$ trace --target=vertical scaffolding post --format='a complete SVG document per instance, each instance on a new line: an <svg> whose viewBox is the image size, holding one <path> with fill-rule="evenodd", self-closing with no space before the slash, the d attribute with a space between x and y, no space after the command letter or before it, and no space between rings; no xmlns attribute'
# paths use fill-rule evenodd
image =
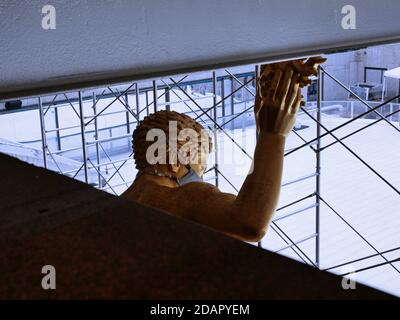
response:
<svg viewBox="0 0 400 320"><path fill-rule="evenodd" d="M318 138L316 148L317 149L316 156L316 217L316 235L315 239L316 241L315 248L316 246L315 259L315 264L319 269L320 263L320 197L319 199L320 191L321 155L320 149L321 147L321 142L320 138L321 134L321 128L320 124L321 120L321 104L323 85L322 72L320 67L318 67L317 92L317 131L316 133Z"/></svg>
<svg viewBox="0 0 400 320"><path fill-rule="evenodd" d="M140 111L139 94L139 89L138 84L136 81L135 88L135 94L136 106L137 120L137 124L138 124L140 117Z"/></svg>
<svg viewBox="0 0 400 320"><path fill-rule="evenodd" d="M47 168L47 144L45 126L45 122L44 118L43 107L41 97L38 97L38 107L40 119L41 132L42 142L43 158L43 162L44 168L48 169Z"/></svg>
<svg viewBox="0 0 400 320"><path fill-rule="evenodd" d="M87 148L85 134L85 127L84 118L83 105L82 94L80 90L78 93L79 100L80 120L81 132L82 146L83 160L84 168L85 182L88 183L88 172L87 153Z"/></svg>
<svg viewBox="0 0 400 320"><path fill-rule="evenodd" d="M58 108L59 107L55 106L55 124L57 130L56 132L57 140L57 144L58 150L61 150L61 142L59 121Z"/></svg>
<svg viewBox="0 0 400 320"><path fill-rule="evenodd" d="M98 139L99 141L98 129L97 114L96 99L96 95L94 91L92 97L93 108L94 118L95 135L96 144L95 142L96 154L96 162L98 166L97 168L98 176L98 185L100 189L102 187L101 183L100 166L99 168L100 161L100 157L99 144Z"/></svg>
<svg viewBox="0 0 400 320"><path fill-rule="evenodd" d="M224 120L222 121L225 121L226 112L225 111L225 87L224 89L225 85L225 82L224 77L221 77L221 91L222 107L222 117Z"/></svg>
<svg viewBox="0 0 400 320"><path fill-rule="evenodd" d="M148 117L149 113L149 109L148 96L148 90L145 90L146 104L146 114Z"/></svg>
<svg viewBox="0 0 400 320"><path fill-rule="evenodd" d="M213 127L214 145L214 150L215 162L214 166L215 176L215 184L218 188L219 184L218 169L218 154L217 129L217 125L216 125L218 120L217 117L217 82L216 73L214 70L212 73L212 79L213 99L213 115L214 123Z"/></svg>
<svg viewBox="0 0 400 320"><path fill-rule="evenodd" d="M167 103L166 105L166 110L169 111L170 111L170 104L168 104L169 101L170 103L170 93L168 88L166 88L165 91L165 102Z"/></svg>
<svg viewBox="0 0 400 320"><path fill-rule="evenodd" d="M257 95L258 84L259 78L259 66L257 65L255 65L255 83L256 95ZM258 133L256 128L256 142L258 139ZM254 103L254 108L255 106L256 96L255 98ZM255 114L254 112L254 116L255 118ZM257 125L256 123L256 127L257 129Z"/></svg>
<svg viewBox="0 0 400 320"><path fill-rule="evenodd" d="M126 126L127 134L131 133L130 132L130 112L126 111ZM129 107L129 102L128 93L125 93L125 102L127 107Z"/></svg>
<svg viewBox="0 0 400 320"><path fill-rule="evenodd" d="M231 97L230 95L231 111L231 115L233 118L234 114L234 93L233 95L234 90L234 86L233 77L231 76L229 77L230 85L230 91ZM233 120L232 123L232 128L234 128L233 125Z"/></svg>
<svg viewBox="0 0 400 320"><path fill-rule="evenodd" d="M157 96L157 85L156 80L153 80L153 98L154 112L157 112L158 111Z"/></svg>
<svg viewBox="0 0 400 320"><path fill-rule="evenodd" d="M255 80L256 94L257 92L258 83L259 77L259 66L257 65L255 65ZM262 248L262 241L261 239L258 243L258 247L261 248ZM258 139L258 133L256 129L256 142ZM254 105L255 103L256 99L255 101L254 99ZM256 123L256 127L257 129L257 125ZM245 82L246 84L246 81Z"/></svg>

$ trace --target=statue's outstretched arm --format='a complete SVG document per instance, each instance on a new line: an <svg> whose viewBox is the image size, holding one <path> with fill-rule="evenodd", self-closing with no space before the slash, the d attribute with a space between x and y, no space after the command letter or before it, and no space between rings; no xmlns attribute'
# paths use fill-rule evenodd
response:
<svg viewBox="0 0 400 320"><path fill-rule="evenodd" d="M188 194L196 194L197 201L191 209L188 218L207 225L239 239L247 241L258 241L263 237L276 209L280 192L284 155L285 139L294 126L297 112L301 102L301 95L300 88L305 85L309 75L316 73L315 65L325 61L323 59L296 66L292 62L262 66L257 91L255 105L255 111L258 135L252 166L237 196L221 192L215 187L205 183L200 185L190 184L179 189L188 191Z"/></svg>
<svg viewBox="0 0 400 320"><path fill-rule="evenodd" d="M258 84L254 109L255 113L258 135L252 166L237 196L219 191L217 187L207 183L190 183L179 188L173 194L180 203L180 215L213 228L244 241L258 241L264 236L274 214L278 203L281 184L285 142L296 121L296 115L301 103L301 95L300 88L308 84L308 76L317 73L316 66L326 60L317 56L304 63L300 60L262 66Z"/></svg>
<svg viewBox="0 0 400 320"><path fill-rule="evenodd" d="M309 83L308 77L312 74L317 76L317 66L326 60L320 57L308 59L305 63L301 60L262 66L256 95L255 110L258 130L259 134L250 173L246 178L234 202L234 213L236 217L254 231L255 240L261 239L264 235L276 209L280 193L284 154L285 140L295 124L297 112L301 103L301 88Z"/></svg>
<svg viewBox="0 0 400 320"><path fill-rule="evenodd" d="M235 213L241 221L245 221L248 226L253 229L257 239L263 237L276 209L280 193L284 154L285 140L295 123L297 111L301 103L300 82L300 74L290 67L285 70L271 68L267 65L262 71L260 78L255 108L259 133L251 170L246 178L234 203Z"/></svg>

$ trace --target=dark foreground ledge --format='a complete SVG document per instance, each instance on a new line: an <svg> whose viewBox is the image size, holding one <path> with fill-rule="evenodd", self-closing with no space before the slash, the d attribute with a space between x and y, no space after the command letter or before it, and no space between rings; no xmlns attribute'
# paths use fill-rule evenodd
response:
<svg viewBox="0 0 400 320"><path fill-rule="evenodd" d="M341 278L328 273L319 271L295 261L230 238L199 225L118 198L66 177L24 163L0 154L0 172L1 176L0 201L0 299L19 298L37 299L48 298L100 299L104 298L165 299L307 299L379 299L392 297L357 283L357 290L342 290ZM41 284L43 275L41 271L43 265L53 265L56 269L56 290L43 290Z"/></svg>

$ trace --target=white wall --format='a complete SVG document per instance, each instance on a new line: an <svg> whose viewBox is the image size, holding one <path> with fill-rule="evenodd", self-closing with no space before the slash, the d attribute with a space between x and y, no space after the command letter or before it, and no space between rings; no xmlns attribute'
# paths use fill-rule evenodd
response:
<svg viewBox="0 0 400 320"><path fill-rule="evenodd" d="M357 30L344 30L341 26L341 9L348 1L336 0L325 1L315 0L150 0L0 0L0 99L108 83L125 81L137 78L144 78L223 66L265 61L327 51L331 49L355 47L367 44L400 40L400 20L398 16L400 9L400 0L351 0L357 11ZM43 30L41 26L42 6L50 3L56 7L56 30Z"/></svg>

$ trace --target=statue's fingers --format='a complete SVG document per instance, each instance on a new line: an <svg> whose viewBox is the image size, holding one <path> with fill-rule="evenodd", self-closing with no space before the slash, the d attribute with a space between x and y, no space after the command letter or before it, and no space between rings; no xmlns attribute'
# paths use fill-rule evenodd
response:
<svg viewBox="0 0 400 320"><path fill-rule="evenodd" d="M268 74L274 70L270 68L269 67L267 64L264 64L260 66L260 71L259 76L260 78Z"/></svg>
<svg viewBox="0 0 400 320"><path fill-rule="evenodd" d="M259 81L260 79L259 83L261 83L261 84L268 80L268 78L271 78L272 79L273 74L273 70L271 69L267 69L267 68L263 70L264 71L260 73Z"/></svg>
<svg viewBox="0 0 400 320"><path fill-rule="evenodd" d="M324 58L317 56L319 57L313 57L309 58L306 62L302 64L297 62L294 62L294 66L295 66L297 71L302 74L307 76L312 75L317 75L317 69L318 65L326 61L326 58Z"/></svg>
<svg viewBox="0 0 400 320"><path fill-rule="evenodd" d="M300 92L300 87L299 83L296 83L293 87L288 96L287 105L287 109L290 113L294 112L295 107L294 106L295 103L297 98L298 92Z"/></svg>
<svg viewBox="0 0 400 320"><path fill-rule="evenodd" d="M259 109L261 108L261 98L259 94L256 94L255 98L254 107L254 111L257 115Z"/></svg>
<svg viewBox="0 0 400 320"><path fill-rule="evenodd" d="M298 89L294 96L295 98L291 107L291 110L290 110L292 114L296 114L301 105L302 99L301 91L302 90Z"/></svg>
<svg viewBox="0 0 400 320"><path fill-rule="evenodd" d="M291 61L283 61L279 62L271 63L267 65L266 64L266 68L270 70L276 71L277 70L285 71L290 68L291 68Z"/></svg>
<svg viewBox="0 0 400 320"><path fill-rule="evenodd" d="M295 94L293 97L293 93L296 93L299 86L300 85L299 80L300 75L296 72L293 73L292 77L289 89L288 88L288 93L286 97L285 105L289 108L293 102L295 97Z"/></svg>
<svg viewBox="0 0 400 320"><path fill-rule="evenodd" d="M301 72L299 73L302 74L304 76L317 75L317 65L313 64L309 64L307 61L306 63L303 67Z"/></svg>
<svg viewBox="0 0 400 320"><path fill-rule="evenodd" d="M282 108L286 108L286 98L288 94L290 86L291 86L293 75L293 69L287 69L284 74L280 83L277 91L276 100L280 103L281 107Z"/></svg>
<svg viewBox="0 0 400 320"><path fill-rule="evenodd" d="M301 95L300 107L304 107L306 104L305 100L304 102L304 97L305 96Z"/></svg>
<svg viewBox="0 0 400 320"><path fill-rule="evenodd" d="M309 69L310 71L312 70L314 75L317 75L318 73L318 66L326 61L328 59L319 56L317 57L313 57L309 59L306 63L306 65Z"/></svg>
<svg viewBox="0 0 400 320"><path fill-rule="evenodd" d="M318 74L318 66L316 65L312 65L314 66L309 66L306 70L305 75L308 77L312 75L317 76Z"/></svg>
<svg viewBox="0 0 400 320"><path fill-rule="evenodd" d="M316 56L314 57L310 57L308 60L309 63L312 64L321 64L327 61L327 59L321 56Z"/></svg>
<svg viewBox="0 0 400 320"><path fill-rule="evenodd" d="M274 72L274 76L272 80L271 84L267 90L267 94L268 98L272 99L272 101L275 101L275 99L278 87L281 80L282 75L282 71L278 69Z"/></svg>
<svg viewBox="0 0 400 320"><path fill-rule="evenodd" d="M302 77L300 81L299 82L301 87L307 86L311 84L312 82L312 80L307 77Z"/></svg>
<svg viewBox="0 0 400 320"><path fill-rule="evenodd" d="M264 70L275 71L277 69L279 69L279 64L277 63L271 63L263 65L264 66Z"/></svg>
<svg viewBox="0 0 400 320"><path fill-rule="evenodd" d="M268 70L270 69L266 70L265 70L258 80L258 86L259 94L262 98L263 97L269 93L267 92L270 87L275 74L273 70Z"/></svg>
<svg viewBox="0 0 400 320"><path fill-rule="evenodd" d="M299 59L301 60L296 60L292 61L292 66L298 73L302 74L304 72L304 68L305 64L303 61L306 59Z"/></svg>
<svg viewBox="0 0 400 320"><path fill-rule="evenodd" d="M260 76L266 69L267 65L263 64L261 65L260 66Z"/></svg>

